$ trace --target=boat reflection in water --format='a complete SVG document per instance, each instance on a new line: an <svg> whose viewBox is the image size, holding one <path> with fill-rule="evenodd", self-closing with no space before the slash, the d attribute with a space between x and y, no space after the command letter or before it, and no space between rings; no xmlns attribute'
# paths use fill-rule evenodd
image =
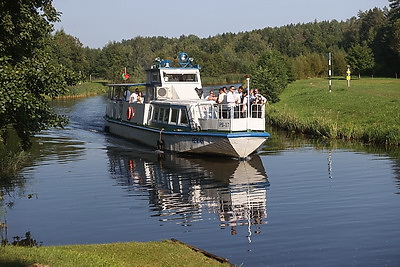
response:
<svg viewBox="0 0 400 267"><path fill-rule="evenodd" d="M126 188L130 196L148 196L153 217L157 216L161 222L175 222L184 226L191 226L194 222L204 220L208 214L217 214L222 228L231 227L231 234L236 234L236 227L243 225L251 226L265 223L267 218L266 197L269 184L267 176L259 155L253 155L250 161L242 161L223 158L184 157L173 154L158 154L142 152L131 152L124 149L114 148L108 148L110 163L110 172L120 185Z"/></svg>

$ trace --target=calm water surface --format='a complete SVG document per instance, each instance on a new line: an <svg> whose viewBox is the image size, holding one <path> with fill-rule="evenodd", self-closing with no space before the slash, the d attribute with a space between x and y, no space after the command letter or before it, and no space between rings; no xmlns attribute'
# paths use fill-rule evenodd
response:
<svg viewBox="0 0 400 267"><path fill-rule="evenodd" d="M245 266L400 266L400 161L393 154L346 147L339 145L313 145L311 141L298 141L275 132L271 140L248 162L222 158L180 156L173 154L157 154L152 150L103 133L104 98L100 96L84 99L57 103L58 110L70 116L71 124L65 130L51 130L37 136L33 149L34 161L23 170L24 184L7 193L1 203L9 228L5 234L9 237L21 236L29 230L34 238L45 245L100 243L135 241L150 241L174 238L227 258L234 264Z"/></svg>

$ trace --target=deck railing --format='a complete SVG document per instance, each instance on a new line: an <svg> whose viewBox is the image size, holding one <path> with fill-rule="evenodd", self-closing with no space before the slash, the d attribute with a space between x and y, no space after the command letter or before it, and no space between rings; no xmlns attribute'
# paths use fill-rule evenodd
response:
<svg viewBox="0 0 400 267"><path fill-rule="evenodd" d="M231 131L244 131L248 130L265 131L265 105L261 104L255 104L250 106L250 110L247 112L247 104L241 104L231 105L227 104L219 104L215 105L201 105L199 108L200 112L199 123L200 128L204 130Z"/></svg>
<svg viewBox="0 0 400 267"><path fill-rule="evenodd" d="M253 118L265 118L265 105L261 104L255 104L251 105L250 111L248 113L246 104L237 104L233 105L225 104L217 104L215 105L204 105L200 106L201 118L204 119L233 119L248 118L246 117Z"/></svg>
<svg viewBox="0 0 400 267"><path fill-rule="evenodd" d="M198 119L190 120L190 125L192 129L198 129L214 131L228 131L232 132L237 131L265 131L265 105L261 104L254 104L250 106L250 110L247 112L247 105L243 104L232 105L226 104L207 104L207 105L198 105L198 111L195 112ZM106 115L111 118L124 121L127 120L126 114L127 106L132 105L124 102L113 102L108 103ZM136 115L130 122L145 123L144 118L144 114L142 111L140 117ZM165 123L167 126L178 125L175 123L169 121Z"/></svg>

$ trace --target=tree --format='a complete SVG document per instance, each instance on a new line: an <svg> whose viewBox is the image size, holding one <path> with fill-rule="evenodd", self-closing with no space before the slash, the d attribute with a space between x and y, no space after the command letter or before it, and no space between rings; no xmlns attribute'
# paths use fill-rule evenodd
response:
<svg viewBox="0 0 400 267"><path fill-rule="evenodd" d="M253 88L259 88L268 100L272 102L279 102L279 95L286 87L289 82L290 73L288 63L278 51L274 50L270 50L261 55L252 73Z"/></svg>
<svg viewBox="0 0 400 267"><path fill-rule="evenodd" d="M65 33L63 29L55 33L54 38L54 54L60 64L74 72L78 80L83 80L85 75L89 73L89 63L84 49L83 48L81 43L78 38L72 36Z"/></svg>
<svg viewBox="0 0 400 267"><path fill-rule="evenodd" d="M399 58L400 56L400 0L389 0L391 9L389 12L390 27L389 32L389 45L394 52Z"/></svg>
<svg viewBox="0 0 400 267"><path fill-rule="evenodd" d="M389 0L390 4L389 5L391 9L389 14L391 19L394 20L400 19L400 0Z"/></svg>
<svg viewBox="0 0 400 267"><path fill-rule="evenodd" d="M371 49L365 45L356 44L351 47L348 52L348 56L346 58L347 62L351 67L354 71L358 72L359 76L366 71L368 71L372 69L374 65L374 57Z"/></svg>
<svg viewBox="0 0 400 267"><path fill-rule="evenodd" d="M133 63L131 59L133 54L133 48L130 46L114 42L110 42L108 45L103 48L102 53L99 58L99 62L101 66L100 72L102 76L109 80L117 82L122 82L121 74L126 66L128 74L133 74L134 68Z"/></svg>
<svg viewBox="0 0 400 267"><path fill-rule="evenodd" d="M57 114L53 111L46 99L56 97L64 93L67 85L74 81L68 79L65 68L57 63L51 52L51 33L53 29L52 23L58 21L59 14L52 5L52 0L30 0L18 1L0 0L0 47L0 141L6 144L10 125L14 128L21 140L22 148L26 150L31 146L30 137L40 131L51 127L64 125L67 121L65 117Z"/></svg>

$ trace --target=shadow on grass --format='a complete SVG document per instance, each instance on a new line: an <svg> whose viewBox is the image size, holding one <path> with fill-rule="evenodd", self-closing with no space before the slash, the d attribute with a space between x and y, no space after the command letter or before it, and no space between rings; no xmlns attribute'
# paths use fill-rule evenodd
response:
<svg viewBox="0 0 400 267"><path fill-rule="evenodd" d="M27 262L22 261L18 260L9 260L11 261L5 260L0 260L0 267L4 266L5 267L23 267L30 266L34 266L36 265L31 265ZM40 266L42 265L38 265L36 266ZM44 266L43 264L42 266Z"/></svg>

